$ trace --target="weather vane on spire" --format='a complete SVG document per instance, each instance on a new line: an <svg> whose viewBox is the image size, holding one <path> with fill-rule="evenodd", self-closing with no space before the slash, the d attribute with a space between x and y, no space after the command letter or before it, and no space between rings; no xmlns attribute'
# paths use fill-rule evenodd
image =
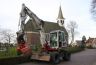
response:
<svg viewBox="0 0 96 65"><path fill-rule="evenodd" d="M62 0L60 0L60 7L61 5Z"/></svg>

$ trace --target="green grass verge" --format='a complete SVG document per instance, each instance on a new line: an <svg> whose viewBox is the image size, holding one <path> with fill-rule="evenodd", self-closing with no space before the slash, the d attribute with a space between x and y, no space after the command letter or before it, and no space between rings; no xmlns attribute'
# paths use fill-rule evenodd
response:
<svg viewBox="0 0 96 65"><path fill-rule="evenodd" d="M11 47L9 48L5 51L0 51L0 59L5 58L13 57L17 57L18 55L17 54L16 47Z"/></svg>
<svg viewBox="0 0 96 65"><path fill-rule="evenodd" d="M9 47L7 51L0 51L0 59L4 58L17 57L20 55L17 55L16 47ZM71 53L74 53L79 52L83 50L84 50L84 48L78 47L68 47L66 50Z"/></svg>

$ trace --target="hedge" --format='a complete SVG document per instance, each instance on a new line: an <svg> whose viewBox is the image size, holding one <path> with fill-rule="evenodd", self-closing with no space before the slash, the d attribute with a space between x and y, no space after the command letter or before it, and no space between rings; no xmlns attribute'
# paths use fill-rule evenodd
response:
<svg viewBox="0 0 96 65"><path fill-rule="evenodd" d="M84 50L84 48L78 47L68 47L67 50L68 52L73 53L79 52Z"/></svg>

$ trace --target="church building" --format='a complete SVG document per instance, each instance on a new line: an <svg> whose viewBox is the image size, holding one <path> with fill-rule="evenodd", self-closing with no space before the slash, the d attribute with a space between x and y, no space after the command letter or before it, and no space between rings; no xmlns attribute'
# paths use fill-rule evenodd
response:
<svg viewBox="0 0 96 65"><path fill-rule="evenodd" d="M54 22L44 21L44 29L46 40L49 41L50 40L49 37L49 33L52 31L56 30L60 30L64 31L66 41L68 42L68 34L65 28L64 23L64 19L61 7L60 5L59 10L59 11L57 19L57 23ZM32 22L34 20L29 20L25 25L25 30L27 39L27 43L32 44L39 44L40 42L40 35L38 30L37 30Z"/></svg>

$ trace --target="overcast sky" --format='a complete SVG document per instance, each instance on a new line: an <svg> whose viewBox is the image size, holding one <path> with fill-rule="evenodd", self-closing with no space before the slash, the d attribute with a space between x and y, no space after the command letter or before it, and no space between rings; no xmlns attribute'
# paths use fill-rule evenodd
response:
<svg viewBox="0 0 96 65"><path fill-rule="evenodd" d="M70 20L75 21L76 21L76 22L78 25L78 29L77 29L79 33L76 37L76 39L81 39L84 34L88 39L89 35L91 37L96 37L96 22L93 21L91 16L90 9L91 4L91 0L0 0L0 26L1 28L10 29L14 31L14 32L18 31L19 16L20 10L21 12L21 7L22 3L26 3L24 4L40 18L46 21L55 22L56 22L56 19L58 15L59 8L60 4L62 9L63 15L64 16L66 20L65 19L65 24L64 24L66 27L67 23L69 23Z"/></svg>

